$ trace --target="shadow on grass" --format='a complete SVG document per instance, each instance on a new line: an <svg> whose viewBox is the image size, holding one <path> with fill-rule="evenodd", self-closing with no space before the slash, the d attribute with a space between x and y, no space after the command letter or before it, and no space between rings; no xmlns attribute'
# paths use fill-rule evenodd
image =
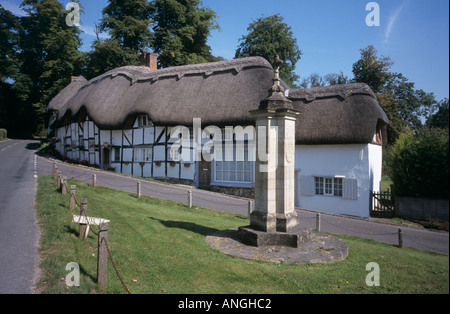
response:
<svg viewBox="0 0 450 314"><path fill-rule="evenodd" d="M215 232L220 231L217 229L208 227L189 222L177 221L168 220L164 220L152 217L148 217L148 218L159 222L168 228L174 228L183 229L197 233L204 236L207 236Z"/></svg>

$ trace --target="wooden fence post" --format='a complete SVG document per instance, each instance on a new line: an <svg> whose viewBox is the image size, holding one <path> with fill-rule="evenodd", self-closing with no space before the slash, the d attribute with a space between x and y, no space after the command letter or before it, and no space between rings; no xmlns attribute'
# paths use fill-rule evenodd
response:
<svg viewBox="0 0 450 314"><path fill-rule="evenodd" d="M141 183L139 180L137 183L137 194L136 192L137 198L140 198L141 194Z"/></svg>
<svg viewBox="0 0 450 314"><path fill-rule="evenodd" d="M61 179L61 191L62 195L66 195L67 193L67 178L63 176Z"/></svg>
<svg viewBox="0 0 450 314"><path fill-rule="evenodd" d="M320 213L317 213L316 216L316 227L317 231L320 231L321 230L321 226Z"/></svg>
<svg viewBox="0 0 450 314"><path fill-rule="evenodd" d="M55 161L53 163L52 171L52 175L55 180L56 178L56 176L58 168Z"/></svg>
<svg viewBox="0 0 450 314"><path fill-rule="evenodd" d="M57 187L58 191L60 190L61 186L61 175L59 171L57 173Z"/></svg>
<svg viewBox="0 0 450 314"><path fill-rule="evenodd" d="M98 256L97 275L97 279L100 290L106 290L107 286L107 276L108 254L107 242L108 238L108 229L109 225L108 222L102 222L99 224L98 243Z"/></svg>
<svg viewBox="0 0 450 314"><path fill-rule="evenodd" d="M81 199L80 210L80 216L88 217L87 216L87 200L88 199L85 198ZM83 238L83 237L87 238L88 228L88 226L89 225L80 223L79 230L79 238Z"/></svg>
<svg viewBox="0 0 450 314"><path fill-rule="evenodd" d="M192 192L190 189L188 192L188 205L190 209L192 206Z"/></svg>
<svg viewBox="0 0 450 314"><path fill-rule="evenodd" d="M74 210L75 206L76 189L76 185L71 185L70 188L70 193L69 204L69 208L72 212Z"/></svg>
<svg viewBox="0 0 450 314"><path fill-rule="evenodd" d="M398 232L398 247L401 248L403 247L402 230L399 227Z"/></svg>
<svg viewBox="0 0 450 314"><path fill-rule="evenodd" d="M250 218L250 215L252 211L252 200L248 200L248 218Z"/></svg>
<svg viewBox="0 0 450 314"><path fill-rule="evenodd" d="M97 175L93 174L92 181L92 185L95 189L96 185L96 176Z"/></svg>

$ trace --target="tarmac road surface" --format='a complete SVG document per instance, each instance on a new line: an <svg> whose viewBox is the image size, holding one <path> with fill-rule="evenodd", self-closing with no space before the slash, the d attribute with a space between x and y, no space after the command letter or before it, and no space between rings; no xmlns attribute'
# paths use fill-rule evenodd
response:
<svg viewBox="0 0 450 314"><path fill-rule="evenodd" d="M38 276L37 266L39 254L38 249L39 231L35 221L34 201L35 197L37 173L35 171L35 150L39 142L22 140L9 140L0 142L0 294L26 294L33 293L33 287Z"/></svg>

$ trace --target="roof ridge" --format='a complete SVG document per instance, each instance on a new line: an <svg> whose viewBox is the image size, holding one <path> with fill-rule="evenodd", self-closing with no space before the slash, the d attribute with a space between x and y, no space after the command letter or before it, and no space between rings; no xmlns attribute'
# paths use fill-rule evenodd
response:
<svg viewBox="0 0 450 314"><path fill-rule="evenodd" d="M153 71L144 66L125 66L116 68L91 79L84 87L92 83L97 82L108 77L114 78L118 75L123 75L131 79L131 85L139 81L143 81L152 80L153 83L163 77L171 77L176 76L178 80L186 75L195 74L202 74L208 76L218 72L223 72L233 70L237 73L241 72L244 68L251 67L265 67L272 70L272 67L268 61L262 57L255 56L257 57L250 57L206 63L186 65L171 67Z"/></svg>
<svg viewBox="0 0 450 314"><path fill-rule="evenodd" d="M314 88L296 89L290 90L288 98L293 99L304 99L309 102L314 100L318 98L335 97L339 97L344 100L348 97L354 94L363 94L368 95L376 99L376 96L368 85L364 83L351 83L347 84L342 84L326 86L312 87Z"/></svg>

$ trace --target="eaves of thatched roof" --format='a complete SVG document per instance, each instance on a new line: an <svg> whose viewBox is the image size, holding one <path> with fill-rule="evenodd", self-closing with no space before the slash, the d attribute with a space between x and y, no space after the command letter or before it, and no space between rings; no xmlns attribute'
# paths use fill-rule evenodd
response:
<svg viewBox="0 0 450 314"><path fill-rule="evenodd" d="M255 122L249 111L257 109L261 101L268 96L268 89L272 86L273 69L268 61L260 57L251 57L211 63L174 67L154 71L142 66L127 66L114 69L88 81L74 81L61 91L49 104L48 111L58 111L58 119L51 127L57 127L88 116L102 129L116 129L129 128L137 114L147 114L154 125L192 125L193 118L201 118L202 126L213 125L220 126L249 125ZM335 143L367 143L371 141L378 122L387 123L386 116L379 106L370 88L364 84L351 84L312 89L298 90L290 90L288 96L300 113L296 126L296 142L308 144Z"/></svg>

